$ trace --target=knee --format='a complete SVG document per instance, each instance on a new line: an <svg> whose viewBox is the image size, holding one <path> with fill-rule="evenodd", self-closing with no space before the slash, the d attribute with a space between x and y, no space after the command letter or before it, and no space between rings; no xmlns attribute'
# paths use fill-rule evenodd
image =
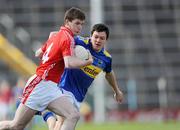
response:
<svg viewBox="0 0 180 130"><path fill-rule="evenodd" d="M69 117L71 120L79 120L80 118L80 113L77 111L73 112L72 112Z"/></svg>
<svg viewBox="0 0 180 130"><path fill-rule="evenodd" d="M10 124L10 129L15 130L22 130L26 127L22 124L19 124L14 121L13 120Z"/></svg>

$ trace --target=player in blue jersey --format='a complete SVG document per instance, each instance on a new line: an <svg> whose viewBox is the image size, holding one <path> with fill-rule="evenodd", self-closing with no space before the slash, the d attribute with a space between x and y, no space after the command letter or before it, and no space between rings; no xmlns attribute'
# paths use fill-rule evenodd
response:
<svg viewBox="0 0 180 130"><path fill-rule="evenodd" d="M84 47L89 50L94 60L93 64L83 67L80 69L73 69L65 68L64 72L58 85L62 92L62 96L69 99L69 101L73 104L76 109L75 109L77 114L78 113L80 105L84 99L88 89L98 74L102 71L106 72L105 77L106 79L112 88L112 89L114 93L114 97L117 102L122 102L123 97L123 93L121 92L117 83L115 75L112 69L112 58L110 54L106 51L104 47L108 39L109 35L109 30L107 26L103 24L95 24L92 29L90 38L86 38L78 36L79 37L75 37L75 41L76 45L80 45ZM53 115L50 111L49 116L52 120ZM58 121L62 123L62 120Z"/></svg>
<svg viewBox="0 0 180 130"><path fill-rule="evenodd" d="M94 25L92 30L91 33L91 38L76 37L75 40L76 45L80 45L88 49L93 57L94 61L92 65L87 66L83 67L80 69L69 69L67 68L65 69L60 81L59 86L62 90L63 91L73 94L73 98L79 103L81 103L83 100L85 96L88 89L95 78L102 70L106 73L105 76L107 80L110 84L111 85L116 96L116 100L119 102L123 101L122 100L122 94L115 79L115 77L114 73L112 69L112 59L110 54L105 50L104 46L109 36L109 30L107 26L103 24L97 24L95 25Z"/></svg>

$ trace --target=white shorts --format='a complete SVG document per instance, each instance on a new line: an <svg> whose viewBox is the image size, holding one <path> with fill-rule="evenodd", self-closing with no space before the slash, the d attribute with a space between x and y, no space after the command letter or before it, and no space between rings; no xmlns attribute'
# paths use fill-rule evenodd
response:
<svg viewBox="0 0 180 130"><path fill-rule="evenodd" d="M28 81L24 89L23 96L21 102L30 108L39 111L41 111L47 108L48 104L52 101L62 96L62 92L55 82L49 81L51 80L45 81L47 80L42 80L42 78L36 75L33 75Z"/></svg>

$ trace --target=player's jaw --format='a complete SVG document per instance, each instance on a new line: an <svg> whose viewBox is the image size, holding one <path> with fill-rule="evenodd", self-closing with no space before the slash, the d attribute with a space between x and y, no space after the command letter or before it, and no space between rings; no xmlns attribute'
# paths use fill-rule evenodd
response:
<svg viewBox="0 0 180 130"><path fill-rule="evenodd" d="M91 40L93 48L95 51L100 51L104 46L106 42L106 34L103 32L95 32L97 31L93 32L92 37L91 35Z"/></svg>
<svg viewBox="0 0 180 130"><path fill-rule="evenodd" d="M67 26L70 28L74 35L76 35L80 34L80 33L82 29L82 27L84 23L84 21L78 19L74 19L74 20L68 22Z"/></svg>
<svg viewBox="0 0 180 130"><path fill-rule="evenodd" d="M93 46L94 50L98 51L102 48L102 44L100 42L94 41Z"/></svg>

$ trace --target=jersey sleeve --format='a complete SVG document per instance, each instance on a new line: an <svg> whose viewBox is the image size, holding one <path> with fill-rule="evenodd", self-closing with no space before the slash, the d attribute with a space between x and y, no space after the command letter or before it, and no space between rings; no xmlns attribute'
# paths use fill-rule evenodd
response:
<svg viewBox="0 0 180 130"><path fill-rule="evenodd" d="M109 60L106 64L106 66L103 71L107 72L105 73L110 73L112 70L112 58L109 58Z"/></svg>
<svg viewBox="0 0 180 130"><path fill-rule="evenodd" d="M61 49L63 57L66 56L72 56L73 54L73 46L70 41L66 40L64 41L63 41Z"/></svg>

